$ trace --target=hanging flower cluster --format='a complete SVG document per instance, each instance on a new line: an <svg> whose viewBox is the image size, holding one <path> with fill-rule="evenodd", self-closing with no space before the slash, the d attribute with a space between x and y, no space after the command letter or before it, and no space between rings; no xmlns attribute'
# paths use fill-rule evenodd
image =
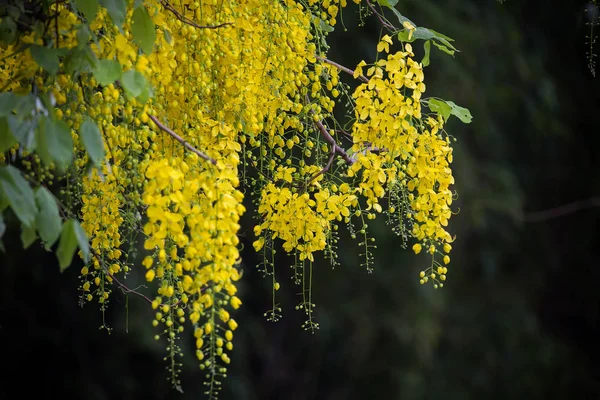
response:
<svg viewBox="0 0 600 400"><path fill-rule="evenodd" d="M376 13L392 36L384 35L376 48L383 57L369 66L363 61L353 71L328 59L326 38L346 4L346 0L225 0L183 1L151 0L107 8L92 2L50 2L49 18L9 43L0 57L0 86L5 94L24 96L22 104L32 104L22 116L17 105L6 121L12 140L0 156L2 166L18 159L28 181L32 186L62 184L56 198L63 218L70 218L86 264L81 271L82 301L99 300L103 311L115 286L127 293L138 293L124 284L127 273L141 266L145 280L156 285L156 296L147 299L155 311L154 326L161 328L157 338L167 337L172 383L179 388L178 340L188 324L196 340L196 356L207 375L207 394L217 395L229 361L236 324L230 313L240 307L236 283L241 277L238 231L245 193L255 196L256 217L254 249L263 254L262 271L273 278L273 291L280 289L274 273L273 255L279 243L293 258L294 281L303 286L300 308L307 312L306 330L319 327L313 319L310 283L316 258L321 252L336 265L338 229L345 226L359 242L367 269L373 268L373 238L369 237L367 221L385 213L397 226L393 229L405 239L413 237L415 254L425 248L434 256L442 253L442 264L432 258L431 268L421 272L421 284L431 280L437 289L445 281L452 239L446 228L452 212L452 146L443 126L449 110L431 101L431 115L422 111L424 87L423 63L416 61L410 43L416 26L401 19L401 29L393 28L369 1L360 12ZM334 117L335 106L349 105L344 120ZM281 312L274 300L269 319L276 320ZM449 52L452 47L445 37L435 36ZM80 240L79 220L90 245ZM41 226L36 228L44 242L47 235Z"/></svg>

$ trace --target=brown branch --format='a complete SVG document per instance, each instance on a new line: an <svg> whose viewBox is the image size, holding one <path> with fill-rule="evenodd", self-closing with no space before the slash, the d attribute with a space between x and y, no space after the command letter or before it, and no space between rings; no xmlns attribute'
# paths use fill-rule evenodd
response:
<svg viewBox="0 0 600 400"><path fill-rule="evenodd" d="M316 173L306 182L305 186L307 186L317 178L321 175L325 173L330 170L334 158L336 153L333 148L332 150L327 163L326 166Z"/></svg>
<svg viewBox="0 0 600 400"><path fill-rule="evenodd" d="M149 115L149 118L162 130L170 135L176 140L182 144L185 148L192 152L196 154L200 157L210 162L214 165L217 164L216 160L203 153L198 150L169 128L160 122L157 118L152 115Z"/></svg>
<svg viewBox="0 0 600 400"><path fill-rule="evenodd" d="M172 5L168 1L164 0L160 2L164 8L172 12L176 17L178 19L184 23L199 29L216 29L230 25L234 25L232 22L228 22L222 23L218 25L213 25L203 26L198 24L186 17Z"/></svg>
<svg viewBox="0 0 600 400"><path fill-rule="evenodd" d="M348 165L352 165L355 161L349 157L345 150L338 145L335 140L329 133L326 128L321 121L316 121L315 124L319 129L322 135L325 139L332 147L332 153L336 153L340 155Z"/></svg>
<svg viewBox="0 0 600 400"><path fill-rule="evenodd" d="M354 76L354 71L349 68L328 59L324 57L318 56L316 58L321 61L336 67L337 68L342 71L352 76ZM369 82L369 79L363 75L359 75L358 78L359 79L364 82L367 83Z"/></svg>
<svg viewBox="0 0 600 400"><path fill-rule="evenodd" d="M377 17L383 26L387 29L395 33L396 29L396 28L385 20L384 16L380 14L370 2L369 0L365 0L368 6Z"/></svg>
<svg viewBox="0 0 600 400"><path fill-rule="evenodd" d="M600 207L600 197L592 197L592 198L575 201L570 203L541 211L529 212L524 212L522 218L523 221L530 222L540 222L556 218L577 212L589 208Z"/></svg>

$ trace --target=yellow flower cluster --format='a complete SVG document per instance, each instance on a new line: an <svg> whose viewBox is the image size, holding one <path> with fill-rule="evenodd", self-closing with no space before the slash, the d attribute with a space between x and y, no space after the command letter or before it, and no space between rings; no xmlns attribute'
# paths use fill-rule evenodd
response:
<svg viewBox="0 0 600 400"><path fill-rule="evenodd" d="M349 169L349 176L361 175L359 190L366 199L367 205L379 212L383 211L378 201L386 194L384 184L400 186L400 190L405 192L408 205L406 215L412 222L411 235L419 241L412 249L418 254L423 246L427 246L431 255L444 249L448 254L452 238L445 228L451 215L452 194L450 187L454 182L450 165L452 161L452 150L449 137L442 134L443 122L441 118L422 117L420 99L425 89L422 66L414 60L411 45L405 44L404 49L379 60L366 71L368 83L361 84L354 93L356 122L353 126L354 150L358 160ZM378 46L378 51L389 53L389 47L394 41L385 34ZM365 63L361 61L354 72L355 77L363 75ZM449 263L449 257L444 255L444 264ZM431 271L437 263L432 262Z"/></svg>
<svg viewBox="0 0 600 400"><path fill-rule="evenodd" d="M302 269L306 261L311 267L317 252L334 253L338 223L346 223L355 238L354 217L358 218L367 262L370 256L365 220L383 212L382 197L399 192L397 207L409 221L409 233L418 241L412 249L418 254L424 246L433 254L444 251L443 264L448 264L451 238L445 228L451 215L452 151L440 118L423 117L420 99L425 89L423 72L409 44L391 55L392 37L384 36L376 49L389 54L363 72L365 62L360 62L353 75L367 81L350 95L338 76L344 68L326 59L325 37L347 0L283 0L269 3L261 0L182 0L175 2L148 0L139 5L150 15L156 35L151 52L143 52L136 37L133 6L128 8L122 27L115 26L108 11L101 7L93 21L87 21L65 3L58 5L58 17L49 22L58 35L53 45L65 49L89 46L91 65L77 74L67 74L68 57L62 57L57 76L44 73L27 50L0 58L0 86L16 93L30 93L34 85L55 100L53 115L69 124L74 142L75 163L65 177L81 183L68 191L82 202L69 202L80 214L83 228L91 239L92 259L81 271L85 299L98 298L104 309L111 285L122 285L116 274L129 271L130 260L123 244L142 233L144 278L158 287L151 306L155 311L154 326L160 325L168 340L171 359L180 353L175 343L186 322L192 324L200 367L209 373L209 394L217 394L216 378L224 376L237 323L229 313L241 306L235 283L240 279L239 220L245 209L240 184L247 184L258 198L255 250L272 248L272 240L279 238L285 251L296 255ZM104 160L93 166L80 131L87 118L97 126L102 137ZM91 64L118 61L122 75L134 76L140 92L133 95L122 78L104 85ZM334 117L334 106L343 98L354 103L354 123L347 133ZM431 269L421 273L421 282L445 280L447 267L433 261ZM46 44L32 32L8 49L7 55L23 43ZM308 287L299 307L307 311L312 328L310 291ZM172 370L172 383L179 385L176 368ZM90 32L80 29L82 20L89 24ZM274 292L280 286L273 278Z"/></svg>

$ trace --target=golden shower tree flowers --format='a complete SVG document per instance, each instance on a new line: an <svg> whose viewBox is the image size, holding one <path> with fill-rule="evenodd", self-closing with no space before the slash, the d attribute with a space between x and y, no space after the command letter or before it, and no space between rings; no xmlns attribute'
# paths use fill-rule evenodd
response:
<svg viewBox="0 0 600 400"><path fill-rule="evenodd" d="M273 254L280 248L292 258L293 282L304 286L297 309L306 313L305 329L319 328L312 313L311 279L318 271L321 254L335 266L339 227L346 227L358 242L363 263L370 272L376 259L367 221L386 215L395 225L394 232L411 239L413 252L431 257L431 266L420 273L420 282L442 287L447 275L453 239L447 229L453 210L452 145L444 124L451 115L470 122L468 110L437 98L424 98L430 44L449 54L455 51L450 38L414 24L394 9L398 27L386 20L372 1L354 1L379 20L385 31L376 46L379 58L371 63L362 60L353 70L327 58L327 38L347 0L222 1L160 0L101 2L46 1L32 30L15 15L0 14L2 56L0 66L0 229L14 216L22 226L25 248L39 238L47 249L55 248L61 270L69 266L78 247L82 260L80 292L83 302L97 300L104 312L115 289L146 301L155 314L150 324L157 330L156 338L168 341L169 380L178 389L178 341L189 327L195 338L197 363L207 373L207 396L215 398L233 356L236 311L244 304L236 292L242 275L240 232L245 196L255 196L254 249L262 255L261 271L272 278L273 297L281 286L274 278ZM138 268L155 295L134 289L127 272ZM425 58L416 61L411 42L425 40ZM278 320L282 311L273 299L273 309L266 313L268 320ZM354 79L358 85L351 92L347 83Z"/></svg>

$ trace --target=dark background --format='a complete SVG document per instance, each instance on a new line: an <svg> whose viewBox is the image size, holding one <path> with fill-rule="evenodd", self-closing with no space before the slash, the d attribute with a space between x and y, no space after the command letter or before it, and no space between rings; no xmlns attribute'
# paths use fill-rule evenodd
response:
<svg viewBox="0 0 600 400"><path fill-rule="evenodd" d="M313 295L320 329L314 335L301 329L303 314L293 309L299 300L284 257L278 260L279 298L285 316L278 324L268 323L262 314L270 308L270 287L254 266L259 262L251 250L244 253L244 276L240 295L245 305L234 315L239 323L222 399L535 399L600 398L599 323L600 301L598 259L598 228L600 205L598 127L600 123L600 81L588 70L585 1L519 1L416 0L399 2L397 9L417 23L453 37L461 52L452 58L432 48L431 65L425 69L428 96L438 96L469 108L475 118L469 126L453 120L447 128L456 138L454 164L459 213L451 220L451 232L457 235L447 283L442 290L419 286L417 275L427 260L399 247L399 240L382 221L372 225L378 246L373 275L360 268L355 242L340 242L340 266L332 270L324 261L316 267ZM202 375L194 359L190 341L184 343L183 396L168 385L164 360L166 343L153 341L152 312L143 300L131 296L126 307L125 297L115 291L106 318L113 331L101 330L102 316L95 304L78 307L78 264L60 275L53 255L36 246L22 252L15 226L4 238L8 253L0 255L0 398L24 397L106 399L203 399ZM349 66L372 58L380 28L372 17L364 27L358 29L353 4L343 12L348 33L339 24L331 39L330 58ZM243 231L246 248L252 249L251 218L246 214ZM131 274L132 287L144 278ZM577 201L569 207L554 208Z"/></svg>

